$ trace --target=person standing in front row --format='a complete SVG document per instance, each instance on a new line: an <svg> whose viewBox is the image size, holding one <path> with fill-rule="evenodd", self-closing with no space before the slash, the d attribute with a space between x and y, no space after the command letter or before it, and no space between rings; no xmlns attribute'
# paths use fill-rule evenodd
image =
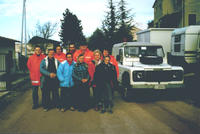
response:
<svg viewBox="0 0 200 134"><path fill-rule="evenodd" d="M92 62L88 65L88 69L91 79L91 85L93 89L93 96L94 102L93 100L94 109L95 111L99 111L101 108L101 103L100 99L101 89L98 88L98 86L97 88L95 84L93 84L93 79L96 66L100 64L102 61L101 59L102 55L101 51L97 49L98 50L93 51L94 56L94 60L92 60Z"/></svg>
<svg viewBox="0 0 200 134"><path fill-rule="evenodd" d="M43 90L42 95L44 99L44 107L43 105L44 111L48 111L51 107L51 101L54 108L55 106L58 110L59 108L59 94L58 90L59 86L59 82L56 75L58 66L59 66L60 62L55 58L54 57L54 51L53 49L49 49L48 52L48 56L44 59L42 61L40 65L40 71L43 75L41 79L42 86L41 84ZM50 95L52 92L52 102Z"/></svg>
<svg viewBox="0 0 200 134"><path fill-rule="evenodd" d="M41 83L40 82L41 73L40 72L40 65L41 61L45 58L45 55L41 54L41 50L40 46L36 46L34 50L36 52L31 56L29 58L27 64L27 66L30 72L30 76L32 87L32 94L33 104L32 109L34 109L38 108L38 89Z"/></svg>
<svg viewBox="0 0 200 134"><path fill-rule="evenodd" d="M94 83L99 90L101 90L101 94L102 108L101 113L105 113L107 108L109 113L113 113L112 108L113 101L112 88L115 88L117 85L117 76L115 66L110 63L110 58L109 56L105 56L103 62L96 67L94 75ZM113 87L112 85L113 83Z"/></svg>
<svg viewBox="0 0 200 134"><path fill-rule="evenodd" d="M66 58L67 60L61 63L58 68L57 73L58 78L60 82L61 92L61 111L64 112L65 110L71 108L69 109L73 111L75 110L74 107L74 83L72 78L72 74L75 63L74 64L73 58L71 53L67 53L66 56Z"/></svg>
<svg viewBox="0 0 200 134"><path fill-rule="evenodd" d="M88 70L88 66L84 61L84 55L82 54L80 54L77 59L77 61L76 65L75 65L73 70L73 74L72 74L75 85L76 91L76 103L78 111L81 111L86 112L88 110L89 100L89 93L90 95L89 88L89 82L90 78Z"/></svg>

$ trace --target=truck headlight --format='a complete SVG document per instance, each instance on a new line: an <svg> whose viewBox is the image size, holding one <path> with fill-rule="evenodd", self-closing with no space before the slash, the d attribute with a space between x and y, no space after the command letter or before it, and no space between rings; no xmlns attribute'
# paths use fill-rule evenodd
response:
<svg viewBox="0 0 200 134"><path fill-rule="evenodd" d="M134 72L133 73L133 81L144 81L145 78L144 73L143 71L136 71Z"/></svg>

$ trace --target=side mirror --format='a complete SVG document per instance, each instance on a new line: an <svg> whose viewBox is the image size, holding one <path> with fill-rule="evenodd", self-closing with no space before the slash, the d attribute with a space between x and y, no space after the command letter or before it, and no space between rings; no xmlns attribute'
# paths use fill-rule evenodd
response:
<svg viewBox="0 0 200 134"><path fill-rule="evenodd" d="M116 59L119 63L120 60L120 57L121 56L117 55L116 58Z"/></svg>

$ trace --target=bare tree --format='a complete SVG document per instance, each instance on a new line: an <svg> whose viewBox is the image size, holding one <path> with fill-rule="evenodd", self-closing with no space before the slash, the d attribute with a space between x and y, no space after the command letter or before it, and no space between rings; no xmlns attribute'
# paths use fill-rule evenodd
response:
<svg viewBox="0 0 200 134"><path fill-rule="evenodd" d="M42 25L38 22L36 25L36 35L42 37L46 39L48 39L53 36L56 32L57 28L57 23L55 23L47 22Z"/></svg>

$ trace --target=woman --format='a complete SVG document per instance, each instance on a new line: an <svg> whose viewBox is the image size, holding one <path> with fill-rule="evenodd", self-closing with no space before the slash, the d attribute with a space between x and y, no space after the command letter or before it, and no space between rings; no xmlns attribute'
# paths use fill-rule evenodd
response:
<svg viewBox="0 0 200 134"><path fill-rule="evenodd" d="M113 113L112 108L112 104L113 104L112 100L113 98L112 93L113 87L116 87L117 85L117 76L115 66L110 63L110 58L109 56L105 56L103 62L97 66L94 75L94 83L99 90L101 90L100 99L101 97L102 104L102 108L101 113L105 113L107 108L108 110L109 113Z"/></svg>
<svg viewBox="0 0 200 134"><path fill-rule="evenodd" d="M71 53L67 53L66 55L66 59L68 60L63 61L59 66L57 71L57 75L60 82L61 92L61 111L64 112L65 110L70 108L70 110L74 111L74 104L73 97L74 87L73 89L74 83L72 77L72 72L75 64L73 60L73 57Z"/></svg>
<svg viewBox="0 0 200 134"><path fill-rule="evenodd" d="M89 96L89 84L90 78L88 70L88 66L84 61L84 55L82 54L81 53L78 57L76 65L74 67L72 76L75 84L76 92L76 99L78 111L82 111L86 112L88 110Z"/></svg>
<svg viewBox="0 0 200 134"><path fill-rule="evenodd" d="M91 84L93 88L93 93L94 101L93 106L94 104L94 110L96 111L100 110L101 105L100 98L100 92L99 88L96 88L96 85L93 84L93 79L94 74L96 66L100 64L102 61L101 59L102 55L101 51L97 49L97 51L96 49L93 53L94 57L94 61L93 59L90 65L89 63L89 73L91 78L91 82L92 84Z"/></svg>

